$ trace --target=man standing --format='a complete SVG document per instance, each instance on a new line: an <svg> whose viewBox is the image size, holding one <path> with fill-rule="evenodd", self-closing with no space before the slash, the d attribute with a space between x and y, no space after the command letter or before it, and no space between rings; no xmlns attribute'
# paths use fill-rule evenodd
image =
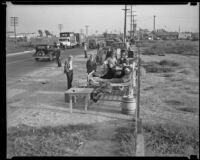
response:
<svg viewBox="0 0 200 160"><path fill-rule="evenodd" d="M59 68L60 67L62 66L61 61L60 49L59 48L56 43L54 43L54 47L56 50L56 60Z"/></svg>
<svg viewBox="0 0 200 160"><path fill-rule="evenodd" d="M97 72L96 71L97 65L94 59L92 54L91 54L89 59L88 60L86 64L87 72L88 74L92 72L93 71Z"/></svg>
<svg viewBox="0 0 200 160"><path fill-rule="evenodd" d="M59 48L56 54L56 60L59 68L60 67L62 66L61 61L60 51Z"/></svg>
<svg viewBox="0 0 200 160"><path fill-rule="evenodd" d="M88 44L84 43L84 48L85 58L87 58L87 45Z"/></svg>
<svg viewBox="0 0 200 160"><path fill-rule="evenodd" d="M67 58L69 59L65 61L64 70L65 75L66 73L67 78L68 88L66 89L70 89L72 87L73 75L73 67L72 56L71 55Z"/></svg>

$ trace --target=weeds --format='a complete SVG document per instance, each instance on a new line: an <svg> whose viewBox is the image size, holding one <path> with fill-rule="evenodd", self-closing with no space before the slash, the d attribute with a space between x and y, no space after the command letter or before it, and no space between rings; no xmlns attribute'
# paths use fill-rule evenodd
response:
<svg viewBox="0 0 200 160"><path fill-rule="evenodd" d="M26 126L14 127L8 129L7 138L8 153L8 157L17 156L56 156L69 155L73 155L75 150L78 148L80 143L86 141L91 135L95 133L95 131L92 126L86 125L69 125L71 126L46 127L38 128Z"/></svg>
<svg viewBox="0 0 200 160"><path fill-rule="evenodd" d="M134 134L135 136L135 128L133 124L130 128L125 127L121 127L116 129L115 140L117 140L120 144L119 152L120 152L122 156L135 156L135 144L136 140Z"/></svg>
<svg viewBox="0 0 200 160"><path fill-rule="evenodd" d="M165 100L165 102L166 104L174 106L175 105L184 105L184 102L183 102L176 100Z"/></svg>
<svg viewBox="0 0 200 160"><path fill-rule="evenodd" d="M192 154L199 154L199 132L197 127L193 126L189 126L177 124L156 124L152 125L148 124L144 124L146 125L143 125L144 131L146 135L146 147L151 149L154 152L160 154L182 154L183 156L187 156L187 154L191 155ZM187 153L187 147L191 147L193 153Z"/></svg>
<svg viewBox="0 0 200 160"><path fill-rule="evenodd" d="M163 42L158 42L155 44L151 45L151 47L149 49L145 50L144 55L157 55L160 53L179 54L184 55L189 55L198 56L199 54L199 48L198 44L191 41L175 41L177 42L171 41L161 41Z"/></svg>

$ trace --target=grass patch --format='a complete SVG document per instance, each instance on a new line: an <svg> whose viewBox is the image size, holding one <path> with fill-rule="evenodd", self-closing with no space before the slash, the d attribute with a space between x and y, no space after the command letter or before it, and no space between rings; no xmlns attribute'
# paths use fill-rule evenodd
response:
<svg viewBox="0 0 200 160"><path fill-rule="evenodd" d="M143 89L145 91L150 90L154 88L154 86L150 86Z"/></svg>
<svg viewBox="0 0 200 160"><path fill-rule="evenodd" d="M179 105L184 105L184 102L183 102L176 100L165 100L164 102L169 105L173 106L176 105L176 106Z"/></svg>
<svg viewBox="0 0 200 160"><path fill-rule="evenodd" d="M153 73L162 73L171 72L175 71L175 67L178 67L179 65L180 64L174 61L168 60L163 60L159 62L154 61L148 62L144 63L146 62L142 62L142 66L145 68L146 72Z"/></svg>
<svg viewBox="0 0 200 160"><path fill-rule="evenodd" d="M146 136L145 141L145 146L154 152L159 155L166 154L164 155L175 154L180 154L184 156L190 155L193 154L199 155L199 131L198 127L194 126L189 126L177 124L171 124L165 123L167 124L153 124L155 125L147 124L143 124L144 131ZM192 148L192 152L191 149L189 154L188 152L188 148Z"/></svg>
<svg viewBox="0 0 200 160"><path fill-rule="evenodd" d="M197 113L195 112L197 112L197 108L189 107L185 107L177 109L185 112Z"/></svg>
<svg viewBox="0 0 200 160"><path fill-rule="evenodd" d="M192 154L199 155L199 130L197 126L191 126L183 124L174 124L176 123L170 124L167 123L163 124L154 124L146 123L144 124L143 125L143 131L145 138L145 150L148 150L154 153L158 156L166 155L170 156L176 154L180 155L187 156ZM135 156L135 144L136 140L134 136L135 132L134 122L129 128L127 127L121 127L116 130L116 132L115 139L119 142L121 147L120 146L119 152L124 156ZM187 149L190 148L190 150Z"/></svg>
<svg viewBox="0 0 200 160"><path fill-rule="evenodd" d="M178 72L186 75L190 74L190 71L186 69L184 69L180 71Z"/></svg>
<svg viewBox="0 0 200 160"><path fill-rule="evenodd" d="M130 128L124 127L120 127L116 129L116 133L114 139L114 140L119 142L120 145L119 152L122 156L135 156L135 144L136 140L134 134L135 136L135 127L133 123Z"/></svg>
<svg viewBox="0 0 200 160"><path fill-rule="evenodd" d="M173 77L175 75L167 73L165 74L163 74L162 77Z"/></svg>
<svg viewBox="0 0 200 160"><path fill-rule="evenodd" d="M199 54L199 44L197 42L187 41L157 41L155 44L149 43L149 48L145 50L144 55L158 55L162 53L175 54L179 54L188 56L189 55L194 56L198 56ZM146 44L145 46L147 46Z"/></svg>
<svg viewBox="0 0 200 160"><path fill-rule="evenodd" d="M53 156L74 155L74 151L76 151L80 145L80 144L89 139L95 132L94 128L90 125L83 125L81 124L79 125L60 126L54 127L50 127L50 126L39 128L27 126L24 125L17 128L18 127L13 127L8 129L7 138L7 151L8 157L17 156Z"/></svg>

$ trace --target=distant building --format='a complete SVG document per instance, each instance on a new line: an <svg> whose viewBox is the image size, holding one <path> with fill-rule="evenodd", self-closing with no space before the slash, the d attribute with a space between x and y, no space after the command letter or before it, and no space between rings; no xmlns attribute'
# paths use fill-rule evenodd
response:
<svg viewBox="0 0 200 160"><path fill-rule="evenodd" d="M192 34L187 32L181 32L183 33L179 33L178 39L191 39L192 38Z"/></svg>
<svg viewBox="0 0 200 160"><path fill-rule="evenodd" d="M179 33L177 32L155 32L155 34L154 32L155 36L161 38L159 39L168 40L174 40L178 39Z"/></svg>
<svg viewBox="0 0 200 160"><path fill-rule="evenodd" d="M199 33L193 33L191 34L192 40L199 40Z"/></svg>

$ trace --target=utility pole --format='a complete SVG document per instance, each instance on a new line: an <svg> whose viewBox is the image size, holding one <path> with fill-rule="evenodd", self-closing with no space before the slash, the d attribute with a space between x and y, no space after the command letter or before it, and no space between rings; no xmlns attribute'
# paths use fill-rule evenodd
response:
<svg viewBox="0 0 200 160"><path fill-rule="evenodd" d="M155 31L155 17L157 16L154 15L153 28L154 33Z"/></svg>
<svg viewBox="0 0 200 160"><path fill-rule="evenodd" d="M134 18L136 15L133 15L133 19L132 25L133 29L133 36L136 30L136 22L135 24L136 20Z"/></svg>
<svg viewBox="0 0 200 160"><path fill-rule="evenodd" d="M80 33L83 34L83 29L80 29Z"/></svg>
<svg viewBox="0 0 200 160"><path fill-rule="evenodd" d="M179 26L179 34L180 32L180 24Z"/></svg>
<svg viewBox="0 0 200 160"><path fill-rule="evenodd" d="M18 17L10 17L11 19L10 18L11 22L11 26L14 26L14 30L15 38L15 48L16 46L16 41L17 43L16 34L16 27L18 24Z"/></svg>
<svg viewBox="0 0 200 160"><path fill-rule="evenodd" d="M124 10L125 14L124 21L124 41L125 43L126 35L126 24L127 10L130 10L128 9L127 9L127 5L125 5L125 9L121 9Z"/></svg>
<svg viewBox="0 0 200 160"><path fill-rule="evenodd" d="M130 37L132 37L133 28L134 18L135 14L134 16L133 12L136 12L132 10L132 6L131 4L131 8L130 11L131 9L130 14L132 15L126 15L131 17L130 20Z"/></svg>
<svg viewBox="0 0 200 160"><path fill-rule="evenodd" d="M86 36L88 36L88 29L89 25L84 26L86 27Z"/></svg>
<svg viewBox="0 0 200 160"><path fill-rule="evenodd" d="M63 24L58 24L59 30L61 34L62 27L63 29Z"/></svg>

